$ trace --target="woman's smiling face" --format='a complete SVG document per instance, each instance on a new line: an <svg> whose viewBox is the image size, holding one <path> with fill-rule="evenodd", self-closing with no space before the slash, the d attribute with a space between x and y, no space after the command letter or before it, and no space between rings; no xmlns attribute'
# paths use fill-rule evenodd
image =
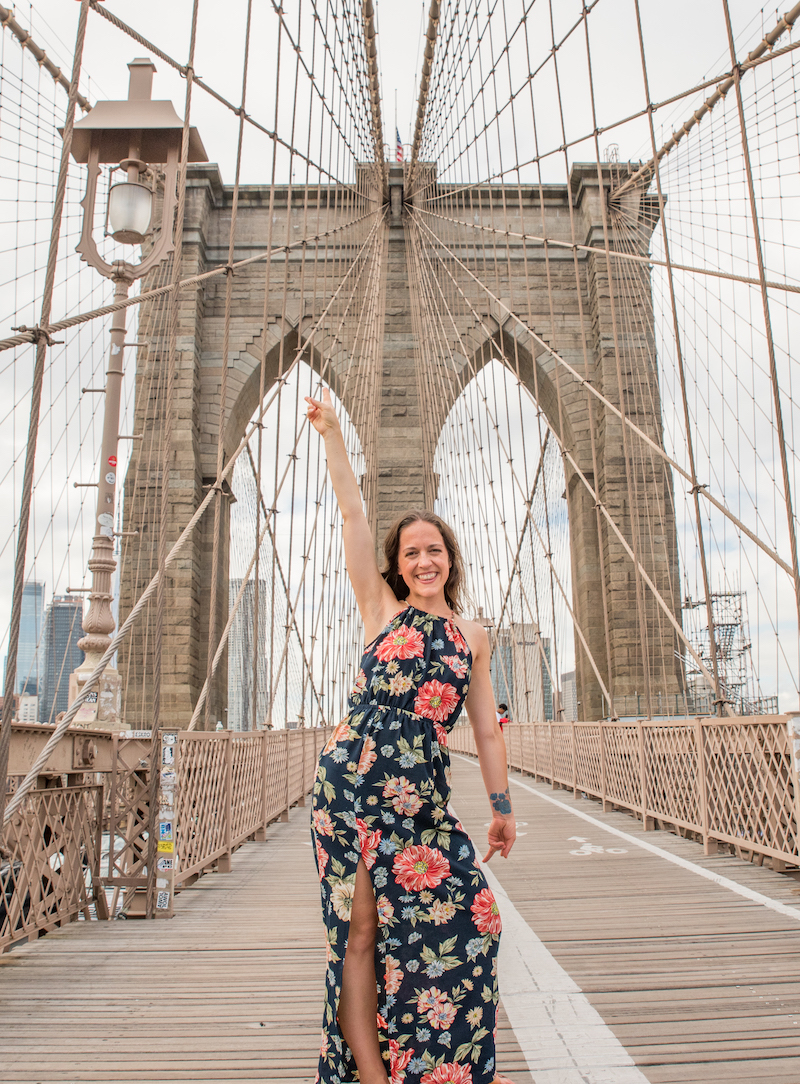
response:
<svg viewBox="0 0 800 1084"><path fill-rule="evenodd" d="M450 559L441 532L434 524L418 520L402 529L398 557L398 572L408 587L410 595L428 601L444 598L444 588L450 572Z"/></svg>

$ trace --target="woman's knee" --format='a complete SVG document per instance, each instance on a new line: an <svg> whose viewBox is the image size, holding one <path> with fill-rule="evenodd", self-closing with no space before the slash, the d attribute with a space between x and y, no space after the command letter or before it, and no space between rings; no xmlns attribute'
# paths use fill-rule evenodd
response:
<svg viewBox="0 0 800 1084"><path fill-rule="evenodd" d="M347 952L368 955L374 954L376 939L377 923L364 916L353 915L351 919L347 942Z"/></svg>

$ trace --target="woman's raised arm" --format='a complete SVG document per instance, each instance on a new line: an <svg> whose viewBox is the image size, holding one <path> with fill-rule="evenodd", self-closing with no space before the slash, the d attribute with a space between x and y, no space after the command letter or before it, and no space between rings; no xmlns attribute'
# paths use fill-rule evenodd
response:
<svg viewBox="0 0 800 1084"><path fill-rule="evenodd" d="M343 536L347 569L364 624L367 643L373 639L397 609L397 599L380 573L375 555L374 542L363 508L360 490L347 454L341 429L328 390L323 388L320 401L307 396L309 422L323 438L330 477L343 519Z"/></svg>

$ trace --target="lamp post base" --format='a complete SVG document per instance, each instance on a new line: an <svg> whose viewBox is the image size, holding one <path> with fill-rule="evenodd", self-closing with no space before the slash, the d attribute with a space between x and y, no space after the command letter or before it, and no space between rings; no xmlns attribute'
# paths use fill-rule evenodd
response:
<svg viewBox="0 0 800 1084"><path fill-rule="evenodd" d="M107 666L94 689L89 694L89 698L81 705L74 719L75 725L80 726L116 730L121 728L121 677L115 667ZM72 703L82 690L86 681L95 668L100 657L87 654L83 664L69 676L69 702Z"/></svg>

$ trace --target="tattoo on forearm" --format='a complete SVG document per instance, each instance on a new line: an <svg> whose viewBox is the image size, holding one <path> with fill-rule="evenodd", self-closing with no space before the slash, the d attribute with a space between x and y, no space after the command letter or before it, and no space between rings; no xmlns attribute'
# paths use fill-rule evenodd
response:
<svg viewBox="0 0 800 1084"><path fill-rule="evenodd" d="M504 792L490 793L490 800L493 810L502 814L511 814L512 810L508 787Z"/></svg>

